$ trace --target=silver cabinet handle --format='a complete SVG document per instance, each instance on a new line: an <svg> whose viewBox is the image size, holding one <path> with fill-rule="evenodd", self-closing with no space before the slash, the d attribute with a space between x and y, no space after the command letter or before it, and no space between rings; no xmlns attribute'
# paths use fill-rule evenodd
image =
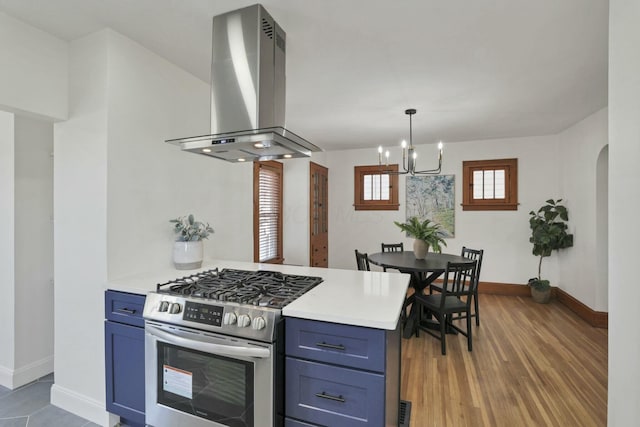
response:
<svg viewBox="0 0 640 427"><path fill-rule="evenodd" d="M130 315L132 315L136 313L136 310L134 309L123 308L115 310L120 313L124 313Z"/></svg>
<svg viewBox="0 0 640 427"><path fill-rule="evenodd" d="M149 325L145 325L145 331L151 335L160 338L168 343L213 354L228 356L239 356L261 358L268 358L271 354L270 350L266 348L225 345L200 341L193 338L185 338Z"/></svg>
<svg viewBox="0 0 640 427"><path fill-rule="evenodd" d="M344 345L338 344L331 344L323 342L319 343L316 343L316 346L319 347L332 349L339 350L346 350L346 348Z"/></svg>
<svg viewBox="0 0 640 427"><path fill-rule="evenodd" d="M317 397L326 399L341 402L339 403L344 403L347 401L341 396L343 395L335 396L331 395L324 392L320 393L317 393L315 394Z"/></svg>

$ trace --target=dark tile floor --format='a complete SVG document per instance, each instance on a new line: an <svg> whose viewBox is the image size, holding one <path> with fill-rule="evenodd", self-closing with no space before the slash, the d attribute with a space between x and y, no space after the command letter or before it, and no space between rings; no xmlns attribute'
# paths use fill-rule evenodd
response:
<svg viewBox="0 0 640 427"><path fill-rule="evenodd" d="M50 404L50 389L53 383L53 373L36 381L12 390L0 386L0 427L99 427L98 425L61 409Z"/></svg>

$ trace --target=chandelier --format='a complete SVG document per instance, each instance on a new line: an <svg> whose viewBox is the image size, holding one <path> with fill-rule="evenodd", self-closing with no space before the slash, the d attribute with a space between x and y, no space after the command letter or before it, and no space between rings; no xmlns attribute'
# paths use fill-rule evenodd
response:
<svg viewBox="0 0 640 427"><path fill-rule="evenodd" d="M392 171L382 171L386 174L409 174L413 175L428 174L439 174L441 171L443 147L443 143L439 141L438 148L438 167L434 169L424 170L420 171L416 170L416 164L417 154L412 144L412 115L416 114L416 109L405 109L405 114L409 115L410 126L409 141L408 149L405 139L401 142L402 152L402 167L404 171L400 171L396 172ZM383 151L382 146L378 146L378 151L379 165L382 169L382 155ZM389 151L385 152L386 164L388 167L389 161Z"/></svg>

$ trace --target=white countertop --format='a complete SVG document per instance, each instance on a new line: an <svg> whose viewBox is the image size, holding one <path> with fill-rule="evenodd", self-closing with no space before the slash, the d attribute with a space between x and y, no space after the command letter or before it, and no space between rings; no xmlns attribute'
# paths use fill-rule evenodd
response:
<svg viewBox="0 0 640 427"><path fill-rule="evenodd" d="M391 330L396 328L410 279L408 274L359 271L270 264L261 264L223 260L206 260L201 269L195 270L178 270L171 268L162 269L109 280L107 284L108 289L140 294L145 294L156 289L156 285L201 271L216 268L229 268L251 270L268 270L291 274L318 276L323 278L323 282L283 308L283 315L291 317Z"/></svg>

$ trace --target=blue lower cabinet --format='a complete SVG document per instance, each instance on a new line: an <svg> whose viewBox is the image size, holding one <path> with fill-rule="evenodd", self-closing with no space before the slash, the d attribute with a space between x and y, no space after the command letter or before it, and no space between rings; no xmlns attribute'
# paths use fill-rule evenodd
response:
<svg viewBox="0 0 640 427"><path fill-rule="evenodd" d="M126 420L127 424L145 426L145 377L144 328L127 324L105 320L105 357L106 379L106 407L107 411L120 416L122 421Z"/></svg>
<svg viewBox="0 0 640 427"><path fill-rule="evenodd" d="M385 402L384 398L385 382L385 375L287 357L286 391L286 414L290 417L324 425L349 427L354 426L361 426L384 425L384 416Z"/></svg>
<svg viewBox="0 0 640 427"><path fill-rule="evenodd" d="M288 418L285 419L284 427L318 427L317 425L313 424L311 424Z"/></svg>
<svg viewBox="0 0 640 427"><path fill-rule="evenodd" d="M399 425L400 384L400 360L401 344L399 323L395 330L383 330L358 326L287 317L286 322L286 370L285 427L331 426L368 426L379 427Z"/></svg>

